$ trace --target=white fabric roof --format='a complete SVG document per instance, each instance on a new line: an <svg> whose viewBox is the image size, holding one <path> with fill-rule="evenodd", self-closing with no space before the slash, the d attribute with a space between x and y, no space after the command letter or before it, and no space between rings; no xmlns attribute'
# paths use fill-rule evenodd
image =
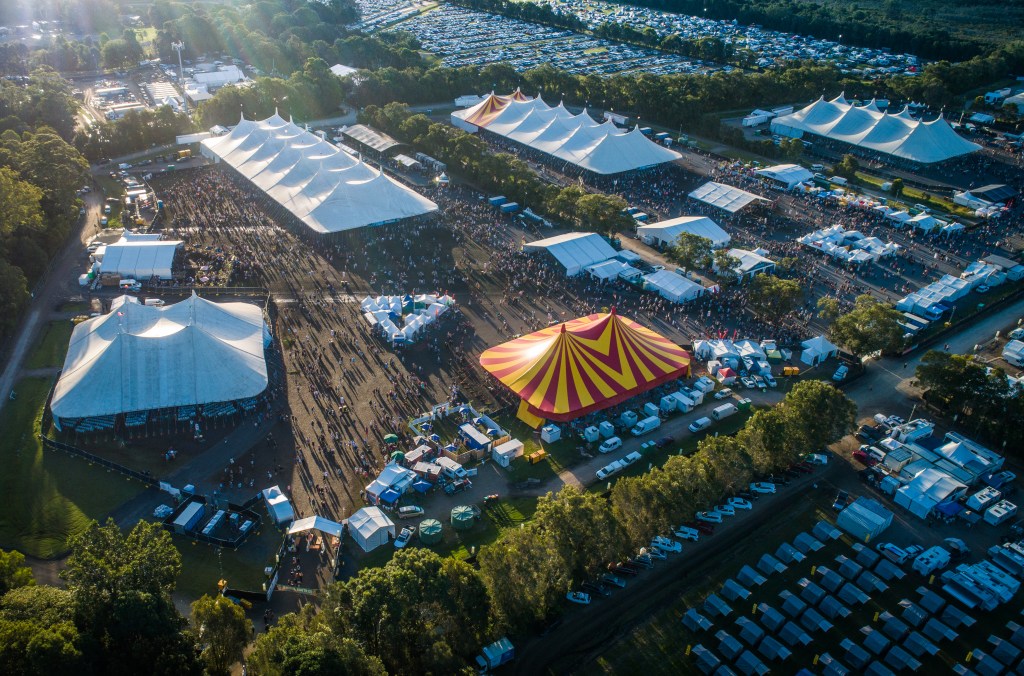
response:
<svg viewBox="0 0 1024 676"><path fill-rule="evenodd" d="M263 490L262 494L268 505L268 509L274 518L277 525L294 519L294 511L289 499L281 492L280 487L276 485Z"/></svg>
<svg viewBox="0 0 1024 676"><path fill-rule="evenodd" d="M774 267L775 263L769 258L755 251L733 248L728 251L730 256L737 259L739 263L735 270L738 274L743 275L761 266L765 266Z"/></svg>
<svg viewBox="0 0 1024 676"><path fill-rule="evenodd" d="M705 216L683 216L678 218L637 226L637 234L641 237L650 237L669 245L674 244L679 235L685 232L704 237L711 240L714 247L723 247L729 244L731 239L729 234L711 219Z"/></svg>
<svg viewBox="0 0 1024 676"><path fill-rule="evenodd" d="M791 114L779 117L771 122L771 132L793 137L808 133L847 143L874 151L925 164L938 162L980 150L979 146L960 137L942 117L930 122L923 122L912 119L906 109L896 114L879 112L874 106L855 106L849 103L841 95L832 101L827 101L822 97L808 106Z"/></svg>
<svg viewBox="0 0 1024 676"><path fill-rule="evenodd" d="M61 376L55 387L51 407L54 417L69 419L236 400L260 395L269 384L264 353L264 336L266 329L261 309L249 303L214 303L194 295L176 304L160 307L146 306L127 296L115 299L110 313L81 323L73 331Z"/></svg>
<svg viewBox="0 0 1024 676"><path fill-rule="evenodd" d="M593 265L587 266L587 271L597 278L603 280L614 279L624 272L635 269L619 260L613 259L609 259Z"/></svg>
<svg viewBox="0 0 1024 676"><path fill-rule="evenodd" d="M724 210L730 213L736 213L751 203L757 201L769 201L762 197L735 187L715 182L708 182L689 194L689 197Z"/></svg>
<svg viewBox="0 0 1024 676"><path fill-rule="evenodd" d="M339 232L367 226L378 225L437 211L436 204L324 140L275 114L271 118L256 122L243 119L227 135L202 140L203 150L231 166L316 232L323 234Z"/></svg>
<svg viewBox="0 0 1024 676"><path fill-rule="evenodd" d="M894 255L901 247L893 242L884 242L876 237L868 237L857 231L844 229L840 224L826 228L814 231L798 238L798 242L807 246L815 248L833 257L843 260L861 261L876 260L881 257Z"/></svg>
<svg viewBox="0 0 1024 676"><path fill-rule="evenodd" d="M126 235L116 242L105 245L100 271L118 274L123 277L147 280L154 276L164 279L170 279L173 260L177 249L184 243L179 240L164 240L144 238L138 235Z"/></svg>
<svg viewBox="0 0 1024 676"><path fill-rule="evenodd" d="M395 525L382 510L377 507L364 507L352 515L347 521L351 535L364 551L370 551L380 545L388 542L390 536L395 537Z"/></svg>
<svg viewBox="0 0 1024 676"><path fill-rule="evenodd" d="M332 66L331 65L330 69L332 73L339 77L343 77L357 73L357 69L341 64L336 64Z"/></svg>
<svg viewBox="0 0 1024 676"><path fill-rule="evenodd" d="M609 121L597 123L585 110L576 116L566 110L562 104L552 108L539 98L530 99L520 94L508 97L491 94L475 106L450 114L463 126L482 128L598 174L613 174L635 170L677 160L681 155L650 140L640 132L638 127L625 133Z"/></svg>
<svg viewBox="0 0 1024 676"><path fill-rule="evenodd" d="M782 164L760 169L755 172L759 175L783 183L790 187L813 179L813 174L805 168L795 164Z"/></svg>
<svg viewBox="0 0 1024 676"><path fill-rule="evenodd" d="M572 232L553 237L524 244L524 251L548 250L565 268L568 276L573 276L580 273L585 267L612 258L616 255L616 251L606 240L596 233Z"/></svg>
<svg viewBox="0 0 1024 676"><path fill-rule="evenodd" d="M644 287L656 292L663 297L674 302L685 302L696 298L704 292L702 286L674 272L667 270L661 270L644 276Z"/></svg>
<svg viewBox="0 0 1024 676"><path fill-rule="evenodd" d="M289 535L310 530L318 530L324 533L340 538L343 531L343 525L320 516L310 516L294 521L287 531Z"/></svg>

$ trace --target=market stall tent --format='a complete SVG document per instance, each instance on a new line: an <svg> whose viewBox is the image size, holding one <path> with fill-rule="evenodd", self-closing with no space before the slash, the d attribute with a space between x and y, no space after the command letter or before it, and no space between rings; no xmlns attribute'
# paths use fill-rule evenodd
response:
<svg viewBox="0 0 1024 676"><path fill-rule="evenodd" d="M823 362L830 358L838 355L838 348L823 336L819 336L806 340L801 343L802 350L800 358L803 363L814 366Z"/></svg>
<svg viewBox="0 0 1024 676"><path fill-rule="evenodd" d="M312 530L316 530L335 537L341 537L344 529L343 525L320 516L312 516L294 521L287 531L289 535L291 535Z"/></svg>
<svg viewBox="0 0 1024 676"><path fill-rule="evenodd" d="M363 550L369 552L381 545L387 544L390 538L394 538L396 534L395 525L391 520L380 508L371 506L360 509L347 520L350 535Z"/></svg>

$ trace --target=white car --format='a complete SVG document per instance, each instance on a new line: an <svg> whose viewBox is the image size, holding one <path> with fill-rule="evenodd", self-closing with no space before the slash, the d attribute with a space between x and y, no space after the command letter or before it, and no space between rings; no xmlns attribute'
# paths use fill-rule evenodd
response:
<svg viewBox="0 0 1024 676"><path fill-rule="evenodd" d="M566 596L567 600L573 603L584 605L588 605L591 603L591 599L590 595L584 592L579 592L569 591Z"/></svg>
<svg viewBox="0 0 1024 676"><path fill-rule="evenodd" d="M680 553L682 550L682 545L677 541L661 536L655 536L651 542L651 546L662 551L672 553Z"/></svg>
<svg viewBox="0 0 1024 676"><path fill-rule="evenodd" d="M424 511L422 507L411 505L399 507L398 514L399 519L415 518L424 515Z"/></svg>
<svg viewBox="0 0 1024 676"><path fill-rule="evenodd" d="M728 499L728 504L735 509L740 510L752 510L752 503L744 498L737 497L733 497Z"/></svg>
<svg viewBox="0 0 1024 676"><path fill-rule="evenodd" d="M824 454L820 453L810 453L805 456L805 460L811 464L822 465L826 465L828 462L828 456Z"/></svg>
<svg viewBox="0 0 1024 676"><path fill-rule="evenodd" d="M642 459L641 453L635 451L628 454L622 458L621 462L628 466L633 464L638 461Z"/></svg>
<svg viewBox="0 0 1024 676"><path fill-rule="evenodd" d="M715 511L716 511L726 516L735 516L735 508L731 505L727 503L716 506Z"/></svg>
<svg viewBox="0 0 1024 676"><path fill-rule="evenodd" d="M765 494L776 494L776 488L774 484L765 482L754 482L749 485L749 490L754 493Z"/></svg>
<svg viewBox="0 0 1024 676"><path fill-rule="evenodd" d="M700 533L696 529L685 526L679 526L673 531L673 535L678 538L694 542L698 542Z"/></svg>
<svg viewBox="0 0 1024 676"><path fill-rule="evenodd" d="M407 528L403 528L399 535L396 539L394 543L395 548L398 549L404 548L409 542L411 538L413 533L411 529Z"/></svg>
<svg viewBox="0 0 1024 676"><path fill-rule="evenodd" d="M599 452L604 453L608 453L616 450L622 446L622 440L616 435L605 440L599 447Z"/></svg>
<svg viewBox="0 0 1024 676"><path fill-rule="evenodd" d="M777 387L777 382L773 375L769 373L763 375L764 380L771 389Z"/></svg>
<svg viewBox="0 0 1024 676"><path fill-rule="evenodd" d="M697 512L695 516L696 520L712 523L722 523L723 519L723 514L713 510L711 511L705 511Z"/></svg>
<svg viewBox="0 0 1024 676"><path fill-rule="evenodd" d="M720 390L713 395L716 400L721 400L733 396L733 391L729 388L725 388Z"/></svg>

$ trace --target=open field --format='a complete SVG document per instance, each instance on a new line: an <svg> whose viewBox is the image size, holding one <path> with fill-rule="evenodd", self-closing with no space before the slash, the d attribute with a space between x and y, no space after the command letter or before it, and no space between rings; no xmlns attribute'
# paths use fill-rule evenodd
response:
<svg viewBox="0 0 1024 676"><path fill-rule="evenodd" d="M74 327L70 321L66 320L51 321L47 325L41 338L34 349L25 362L25 368L32 369L50 367L57 367L62 366L72 331Z"/></svg>

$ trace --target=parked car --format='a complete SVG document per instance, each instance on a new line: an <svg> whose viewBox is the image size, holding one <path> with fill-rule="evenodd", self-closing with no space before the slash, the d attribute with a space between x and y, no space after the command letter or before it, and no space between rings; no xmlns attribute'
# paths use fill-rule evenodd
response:
<svg viewBox="0 0 1024 676"><path fill-rule="evenodd" d="M878 440L882 436L875 427L868 425L861 425L856 432L856 437L862 440L870 443Z"/></svg>
<svg viewBox="0 0 1024 676"><path fill-rule="evenodd" d="M844 364L839 366L832 376L832 380L838 382L843 381L847 376L849 372L849 367Z"/></svg>
<svg viewBox="0 0 1024 676"><path fill-rule="evenodd" d="M832 506L833 510L838 512L845 508L849 503L849 495L845 490L840 490L837 494Z"/></svg>
<svg viewBox="0 0 1024 676"><path fill-rule="evenodd" d="M675 439L670 436L666 436L659 439L655 442L658 449L667 447L675 443Z"/></svg>
<svg viewBox="0 0 1024 676"><path fill-rule="evenodd" d="M411 539L413 532L410 528L403 528L394 543L394 548L401 549L405 547Z"/></svg>
<svg viewBox="0 0 1024 676"><path fill-rule="evenodd" d="M711 511L701 511L696 513L695 518L699 521L703 521L713 523L722 523L723 519L723 514L713 510Z"/></svg>
<svg viewBox="0 0 1024 676"><path fill-rule="evenodd" d="M853 453L853 458L867 467L870 467L877 464L877 460L869 455L867 451L863 450L863 446Z"/></svg>
<svg viewBox="0 0 1024 676"><path fill-rule="evenodd" d="M748 376L741 377L741 382L745 388L752 389L756 387L756 382L752 377Z"/></svg>
<svg viewBox="0 0 1024 676"><path fill-rule="evenodd" d="M750 484L749 488L753 493L766 494L772 494L776 493L776 488L773 483L761 482L755 482Z"/></svg>
<svg viewBox="0 0 1024 676"><path fill-rule="evenodd" d="M599 452L604 453L608 453L618 449L622 446L622 440L616 435L605 440L599 447Z"/></svg>
<svg viewBox="0 0 1024 676"><path fill-rule="evenodd" d="M472 482L468 479L460 479L450 483L446 484L444 490L447 495L452 495L468 489L472 487Z"/></svg>
<svg viewBox="0 0 1024 676"><path fill-rule="evenodd" d="M422 507L411 505L407 505L398 508L398 517L401 519L405 519L419 517L424 515L424 511Z"/></svg>
<svg viewBox="0 0 1024 676"><path fill-rule="evenodd" d="M912 559L922 552L923 548L917 545L913 545L903 548L897 546L891 543L877 543L876 550L881 554L896 564L901 565Z"/></svg>
<svg viewBox="0 0 1024 676"><path fill-rule="evenodd" d="M689 424L688 428L691 433L697 433L708 428L712 425L712 420L708 417L703 417Z"/></svg>
<svg viewBox="0 0 1024 676"><path fill-rule="evenodd" d="M714 398L717 400L725 399L733 396L733 391L729 388L723 388L714 394Z"/></svg>
<svg viewBox="0 0 1024 676"><path fill-rule="evenodd" d="M699 531L693 528L681 525L673 530L673 535L678 538L694 542L699 541Z"/></svg>
<svg viewBox="0 0 1024 676"><path fill-rule="evenodd" d="M773 388L777 387L777 382L772 374L768 373L763 376L764 379L769 388Z"/></svg>
<svg viewBox="0 0 1024 676"><path fill-rule="evenodd" d="M760 389L764 389L768 386L764 378L758 375L754 376L753 375L753 379L757 388Z"/></svg>
<svg viewBox="0 0 1024 676"><path fill-rule="evenodd" d="M581 588L588 593L604 597L609 597L611 594L607 587L603 583L585 582L581 584Z"/></svg>
<svg viewBox="0 0 1024 676"><path fill-rule="evenodd" d="M821 465L826 465L828 462L828 456L822 453L810 453L805 456L805 461L812 464Z"/></svg>
<svg viewBox="0 0 1024 676"><path fill-rule="evenodd" d="M735 510L752 510L752 504L749 500L739 497L732 497L728 499L728 504Z"/></svg>
<svg viewBox="0 0 1024 676"><path fill-rule="evenodd" d="M579 591L569 591L566 596L567 600L573 603L584 605L589 605L591 602L591 598L589 594Z"/></svg>
<svg viewBox="0 0 1024 676"><path fill-rule="evenodd" d="M702 521L688 521L683 524L687 527L692 528L704 535L713 535L715 528L713 524Z"/></svg>
<svg viewBox="0 0 1024 676"><path fill-rule="evenodd" d="M715 511L726 516L736 516L735 508L731 505L727 503L724 503L715 507Z"/></svg>
<svg viewBox="0 0 1024 676"><path fill-rule="evenodd" d="M667 555L665 552L658 548L652 546L645 548L641 548L640 553L641 555L646 556L652 560L667 560Z"/></svg>
<svg viewBox="0 0 1024 676"><path fill-rule="evenodd" d="M655 536L651 542L651 546L666 552L675 553L680 553L682 550L682 545L677 541L661 536Z"/></svg>
<svg viewBox="0 0 1024 676"><path fill-rule="evenodd" d="M609 573L605 574L601 577L601 581L606 584L614 586L620 588L626 588L626 581L622 579L613 574Z"/></svg>

